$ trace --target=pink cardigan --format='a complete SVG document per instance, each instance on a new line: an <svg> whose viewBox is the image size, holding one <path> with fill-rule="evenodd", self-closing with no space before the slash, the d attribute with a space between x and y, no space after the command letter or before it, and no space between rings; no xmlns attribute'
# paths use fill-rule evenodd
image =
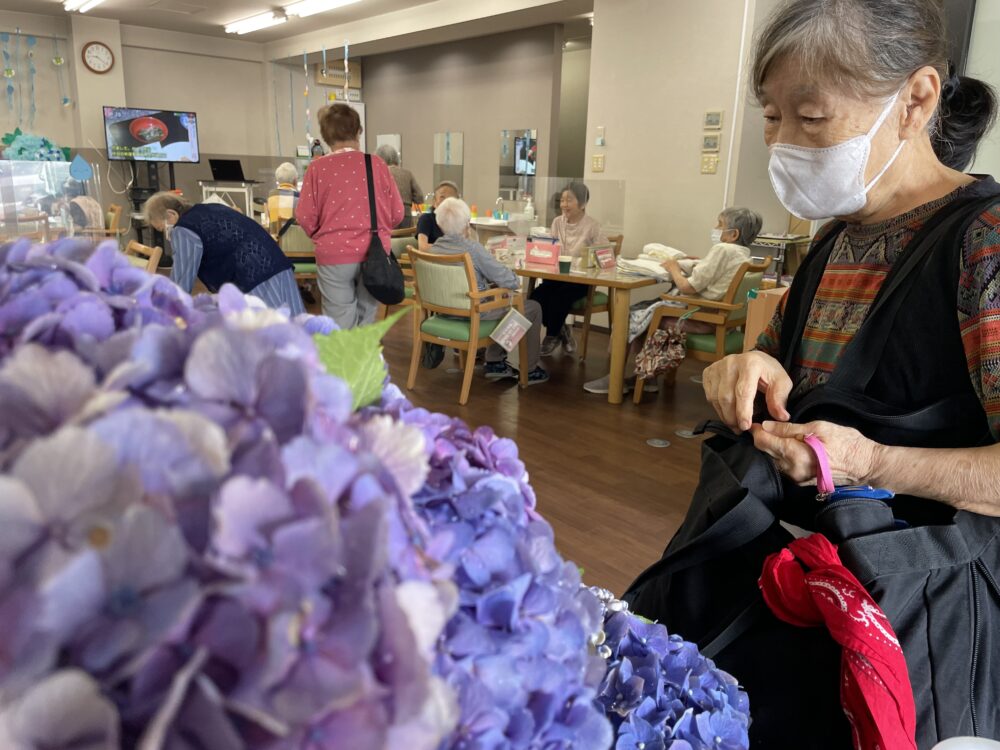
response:
<svg viewBox="0 0 1000 750"><path fill-rule="evenodd" d="M346 151L327 155L312 162L306 172L296 210L296 221L314 241L317 263L328 265L359 263L364 259L370 243L370 222L364 154L357 151ZM380 237L386 250L390 252L391 231L403 218L403 206L396 184L387 166L380 158L373 156L372 163L375 186L376 212Z"/></svg>

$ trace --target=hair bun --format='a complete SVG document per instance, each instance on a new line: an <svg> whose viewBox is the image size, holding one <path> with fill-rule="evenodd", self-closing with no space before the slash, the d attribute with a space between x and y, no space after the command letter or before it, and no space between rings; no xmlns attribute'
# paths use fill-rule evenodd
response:
<svg viewBox="0 0 1000 750"><path fill-rule="evenodd" d="M994 125L997 117L997 95L991 86L975 78L952 75L942 86L937 125L933 140L934 150L938 157L946 166L963 171L972 163L979 142Z"/></svg>

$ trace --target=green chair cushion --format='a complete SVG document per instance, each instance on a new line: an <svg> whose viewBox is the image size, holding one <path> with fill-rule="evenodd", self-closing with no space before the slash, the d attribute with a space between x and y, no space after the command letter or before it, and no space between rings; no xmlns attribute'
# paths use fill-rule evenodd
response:
<svg viewBox="0 0 1000 750"><path fill-rule="evenodd" d="M594 307L608 304L609 298L606 293L599 292L595 292L593 299L593 303ZM586 296L575 301L571 309L574 312L584 312L586 309L587 303Z"/></svg>
<svg viewBox="0 0 1000 750"><path fill-rule="evenodd" d="M688 334L686 340L686 345L688 349L706 353L714 353L716 350L716 338L715 334ZM734 354L742 352L744 340L744 333L740 330L732 330L726 335L725 346L725 354Z"/></svg>
<svg viewBox="0 0 1000 750"><path fill-rule="evenodd" d="M470 323L468 319L447 317L436 315L430 317L421 324L421 331L430 335L443 339L458 341L470 341ZM479 333L481 337L489 336L501 321L497 320L482 320L480 324Z"/></svg>
<svg viewBox="0 0 1000 750"><path fill-rule="evenodd" d="M414 296L414 288L411 286L406 286L404 289L405 299L412 299Z"/></svg>
<svg viewBox="0 0 1000 750"><path fill-rule="evenodd" d="M294 269L295 273L317 273L317 263L294 263Z"/></svg>

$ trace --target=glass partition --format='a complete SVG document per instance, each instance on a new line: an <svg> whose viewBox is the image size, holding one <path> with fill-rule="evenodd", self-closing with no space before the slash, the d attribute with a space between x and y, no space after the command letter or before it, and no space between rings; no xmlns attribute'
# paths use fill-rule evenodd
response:
<svg viewBox="0 0 1000 750"><path fill-rule="evenodd" d="M69 202L77 196L88 194L87 185L70 180L70 162L15 161L1 160L0 166L0 241L9 241L23 235L44 242L66 233L68 221Z"/></svg>
<svg viewBox="0 0 1000 750"><path fill-rule="evenodd" d="M536 129L504 129L500 134L499 187L499 197L505 201L525 201L528 196L535 197L538 156L538 138Z"/></svg>

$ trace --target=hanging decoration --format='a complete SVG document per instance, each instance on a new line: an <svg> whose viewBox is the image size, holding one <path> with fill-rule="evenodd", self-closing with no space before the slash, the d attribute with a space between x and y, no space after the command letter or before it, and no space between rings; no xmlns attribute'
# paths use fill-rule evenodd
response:
<svg viewBox="0 0 1000 750"><path fill-rule="evenodd" d="M312 138L310 130L311 122L311 116L309 104L309 86L308 63L307 53L303 51L304 90L305 110L305 131L307 144L312 144Z"/></svg>
<svg viewBox="0 0 1000 750"><path fill-rule="evenodd" d="M37 42L37 38L29 35L26 39L27 47L29 89L29 126L34 129L36 112L36 102L35 79L37 71L34 60L34 48Z"/></svg>
<svg viewBox="0 0 1000 750"><path fill-rule="evenodd" d="M328 73L327 62L327 53L324 45L322 48L322 64L321 73L322 77L326 77Z"/></svg>
<svg viewBox="0 0 1000 750"><path fill-rule="evenodd" d="M56 70L60 101L62 107L67 108L71 106L71 101L66 92L66 88L63 76L66 61L60 52L58 38L53 38L53 52L52 63Z"/></svg>
<svg viewBox="0 0 1000 750"><path fill-rule="evenodd" d="M20 61L21 33L19 28L15 28L15 38L13 59L14 71L14 77L16 81L17 93L17 121L19 128L23 123L23 90L21 80L21 76L19 75Z"/></svg>
<svg viewBox="0 0 1000 750"><path fill-rule="evenodd" d="M345 40L344 47L344 77L343 96L345 102L349 101L348 92L349 94L349 44L348 40Z"/></svg>
<svg viewBox="0 0 1000 750"><path fill-rule="evenodd" d="M8 110L13 112L14 108L14 94L15 90L13 80L15 74L15 70L12 63L9 46L10 42L10 34L3 31L0 35L0 43L2 51L3 63L3 76L6 80L6 84L5 88Z"/></svg>

